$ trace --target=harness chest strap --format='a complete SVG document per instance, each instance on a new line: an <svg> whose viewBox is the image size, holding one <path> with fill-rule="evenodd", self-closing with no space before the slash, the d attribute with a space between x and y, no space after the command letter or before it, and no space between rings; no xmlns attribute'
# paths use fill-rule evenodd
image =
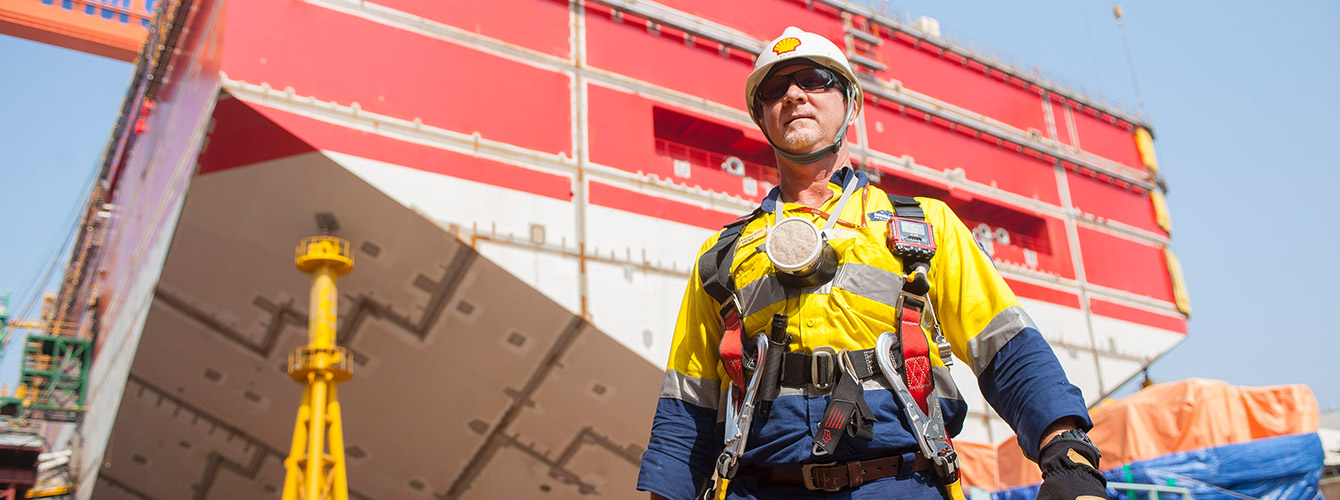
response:
<svg viewBox="0 0 1340 500"><path fill-rule="evenodd" d="M719 311L723 326L723 334L718 348L721 361L732 382L743 391L746 365L744 346L747 332L743 331L743 315L734 296L734 281L730 273L737 243L744 228L755 218L763 213L762 209L757 209L725 226L716 243L700 257L698 264L699 276L705 292L723 306ZM927 408L926 401L933 387L928 354L929 347L922 333L921 339L903 338L903 359L912 363L904 363L904 378L924 412ZM925 220L924 212L916 198L887 194L896 216ZM908 321L900 321L900 337L917 337L911 332L920 332L920 327L911 328ZM905 318L913 325L920 325L920 310ZM765 384L774 384L775 380L766 380ZM900 307L900 317L905 314Z"/></svg>
<svg viewBox="0 0 1340 500"><path fill-rule="evenodd" d="M746 333L743 329L743 313L734 297L735 284L730 273L738 240L744 227L763 211L757 209L726 226L713 246L699 260L699 276L705 292L723 306L718 312L722 319L723 333L719 348L720 358L734 385L744 391L745 369L765 370L764 366L747 366L750 359L744 351ZM813 452L818 455L832 452L844 432L866 440L872 439L874 418L864 399L861 380L877 372L872 365L873 350L868 349L844 354L845 367L836 367L837 379L820 431L834 439L822 445L820 435L816 435ZM929 410L929 396L933 391L928 339L921 327L924 295L918 296L904 290L897 308L899 349L891 349L899 355L898 375L923 414ZM777 386L796 379L792 355L801 354L801 366L809 365L809 370L800 370L802 378L807 371L811 374L809 382L817 385L819 356L785 352L785 361L779 356L769 356L773 361L767 369L767 380L761 382L765 394L776 395ZM915 198L888 195L897 217L925 220L924 212ZM774 316L773 331L780 319L781 334L785 336L785 316ZM953 462L949 481L955 481L957 461L950 457ZM940 418L938 403L931 413L936 421ZM766 419L768 405L763 403L761 412ZM850 359L850 354L860 354L858 363ZM779 339L784 350L790 339ZM767 403L771 403L771 397L764 396ZM941 342L937 325L937 342ZM828 361L835 361L830 352Z"/></svg>

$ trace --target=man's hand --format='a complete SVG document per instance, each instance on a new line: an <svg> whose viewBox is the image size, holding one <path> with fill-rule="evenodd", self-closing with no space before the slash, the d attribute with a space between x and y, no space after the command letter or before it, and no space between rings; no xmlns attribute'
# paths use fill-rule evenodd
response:
<svg viewBox="0 0 1340 500"><path fill-rule="evenodd" d="M1042 471L1043 481L1038 494L1038 500L1103 500L1107 498L1106 480L1098 470L1101 453L1081 430L1068 430L1052 438L1040 451L1038 463Z"/></svg>

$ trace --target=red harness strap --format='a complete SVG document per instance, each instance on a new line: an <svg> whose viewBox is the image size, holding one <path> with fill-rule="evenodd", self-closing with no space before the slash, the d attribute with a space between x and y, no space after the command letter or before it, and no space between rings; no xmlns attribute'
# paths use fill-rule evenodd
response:
<svg viewBox="0 0 1340 500"><path fill-rule="evenodd" d="M720 358L728 374L735 385L744 391L743 354L743 334L740 313L732 301L722 315L724 329L719 347Z"/></svg>
<svg viewBox="0 0 1340 500"><path fill-rule="evenodd" d="M929 343L925 333L920 326L922 315L921 311L904 306L901 312L899 331L904 361L903 368L905 381L909 391L920 407L923 413L929 412L927 402L933 387L929 354Z"/></svg>

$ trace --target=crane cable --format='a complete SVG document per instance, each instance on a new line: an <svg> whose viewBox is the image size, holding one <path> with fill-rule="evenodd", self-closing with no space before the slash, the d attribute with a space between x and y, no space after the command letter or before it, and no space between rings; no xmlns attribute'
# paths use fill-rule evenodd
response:
<svg viewBox="0 0 1340 500"><path fill-rule="evenodd" d="M81 220L80 211L87 208L97 182L99 168L90 170L80 194L64 219L63 231L53 233L52 238L47 245L48 250L60 243L58 251L49 253L50 257L40 272L41 279L29 281L27 288L18 296L16 302L23 305L11 309L9 318L27 318L40 299L43 290L50 281L60 262L65 259L77 237ZM12 328L6 328L3 336L0 340L0 366L3 366L3 359L13 337Z"/></svg>

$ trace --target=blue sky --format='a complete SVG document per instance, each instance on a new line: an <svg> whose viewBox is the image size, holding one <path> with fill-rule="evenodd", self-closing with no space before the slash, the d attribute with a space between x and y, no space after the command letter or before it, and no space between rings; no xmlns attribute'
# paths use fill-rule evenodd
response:
<svg viewBox="0 0 1340 500"><path fill-rule="evenodd" d="M1331 208L1340 178L1334 147L1340 103L1335 93L1340 74L1340 3L1325 1L1266 4L1241 2L1124 2L1125 29L1141 95L1137 96L1110 3L1051 0L1004 2L981 0L864 1L869 5L937 18L943 30L1002 52L1131 107L1142 101L1155 129L1157 150L1170 187L1168 196L1175 228L1172 242L1182 261L1194 309L1187 340L1150 368L1151 377L1160 382L1196 377L1219 379L1245 386L1303 383L1311 386L1322 410L1340 407L1340 345L1333 338L1340 330L1331 314L1340 307L1340 266L1333 262L1340 236ZM8 97L0 112L0 209L7 244L0 246L0 291L15 290L14 305L19 305L66 236L83 184L95 168L114 122L133 67L127 64L0 35L0 94ZM15 379L17 353L11 350L0 367L4 380Z"/></svg>
<svg viewBox="0 0 1340 500"><path fill-rule="evenodd" d="M1181 258L1193 306L1189 338L1149 368L1152 379L1160 382L1195 377L1218 379L1245 386L1303 383L1311 386L1322 411L1340 406L1340 342L1334 340L1340 329L1331 315L1340 305L1339 231L1331 226L1340 218L1328 211L1340 186L1340 162L1334 152L1340 103L1335 90L1340 79L1340 3L1324 1L1263 3L1146 1L1123 3L1124 26L1140 91L1137 97L1111 3L1050 0L1020 2L906 0L887 2L887 8L937 18L942 28L1006 53L1131 107L1141 101L1152 120L1160 164L1169 184L1168 200L1174 224L1173 247Z"/></svg>

